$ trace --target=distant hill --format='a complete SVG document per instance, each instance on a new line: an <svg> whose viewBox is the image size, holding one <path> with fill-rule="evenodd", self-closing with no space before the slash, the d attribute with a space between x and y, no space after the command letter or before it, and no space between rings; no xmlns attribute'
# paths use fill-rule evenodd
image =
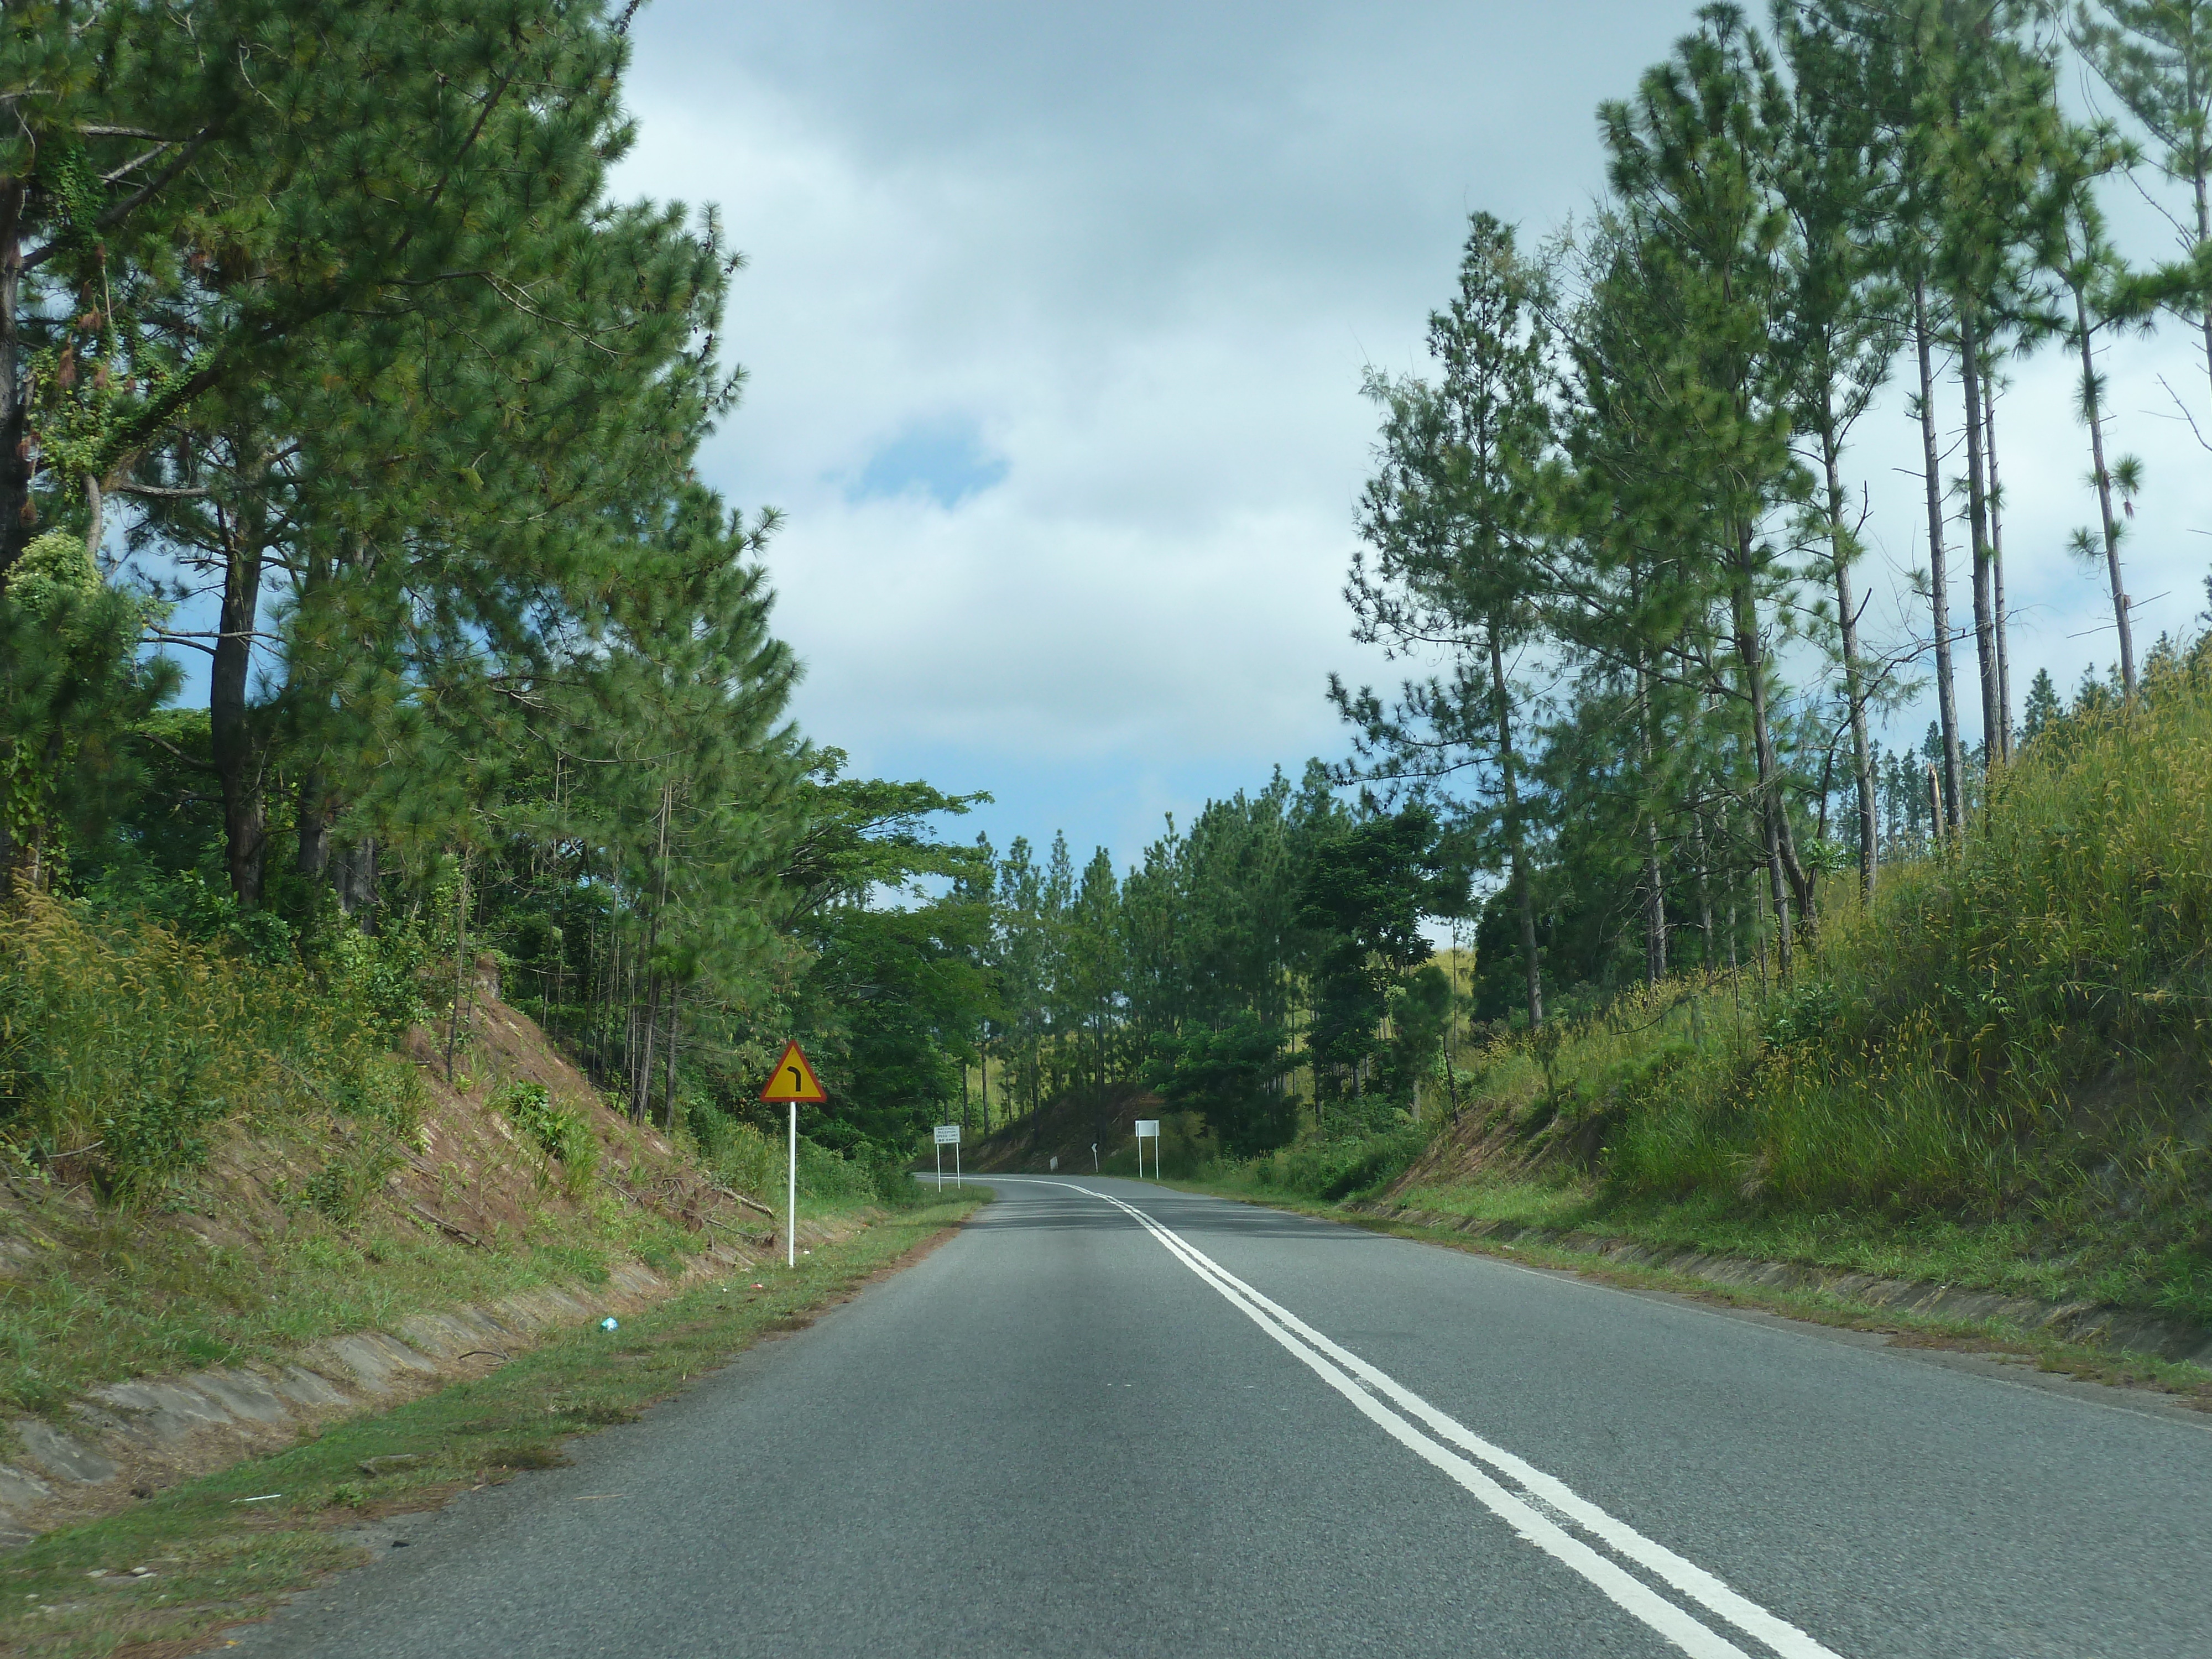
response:
<svg viewBox="0 0 2212 1659"><path fill-rule="evenodd" d="M1138 1118L1159 1116L1164 1104L1159 1097L1144 1085L1132 1082L1075 1088L964 1149L963 1167L977 1172L1047 1173L1057 1157L1060 1173L1092 1171L1094 1142L1099 1167L1109 1167L1117 1152L1127 1162L1133 1155L1134 1123Z"/></svg>

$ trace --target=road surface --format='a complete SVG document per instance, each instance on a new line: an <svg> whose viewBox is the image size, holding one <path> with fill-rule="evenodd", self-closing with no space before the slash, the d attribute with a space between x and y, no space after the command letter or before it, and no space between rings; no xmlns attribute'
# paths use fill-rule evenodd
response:
<svg viewBox="0 0 2212 1659"><path fill-rule="evenodd" d="M355 1659L944 1655L1627 1656L2203 1659L2212 1651L2212 1427L2111 1390L2054 1386L1771 1319L1759 1320L1139 1182L992 1176L1000 1198L946 1246L788 1339L763 1345L645 1419L574 1443L574 1466L466 1496L441 1513L388 1522L409 1542L238 1638L243 1653Z"/></svg>

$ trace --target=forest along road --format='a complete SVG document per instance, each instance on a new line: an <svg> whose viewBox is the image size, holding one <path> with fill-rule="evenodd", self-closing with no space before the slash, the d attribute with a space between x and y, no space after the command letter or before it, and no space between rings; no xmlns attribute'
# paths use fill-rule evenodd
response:
<svg viewBox="0 0 2212 1659"><path fill-rule="evenodd" d="M763 1345L641 1421L574 1443L574 1466L466 1496L441 1513L389 1522L407 1542L239 1638L239 1651L339 1659L563 1659L563 1656L1131 1655L1771 1656L2200 1658L2212 1649L2212 1430L2112 1392L1983 1375L1939 1357L1605 1288L1507 1263L1128 1181L991 1177L1000 1198L946 1246L788 1339Z"/></svg>

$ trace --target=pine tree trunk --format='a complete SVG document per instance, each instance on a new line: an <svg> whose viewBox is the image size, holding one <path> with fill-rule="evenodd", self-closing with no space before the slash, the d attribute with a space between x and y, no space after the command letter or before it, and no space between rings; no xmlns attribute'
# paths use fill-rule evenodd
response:
<svg viewBox="0 0 2212 1659"><path fill-rule="evenodd" d="M1831 548L1849 712L1860 843L1859 861L1862 902L1871 902L1875 890L1877 835L1875 788L1866 714L1866 677L1859 647L1856 610L1844 544L1844 495L1832 422L1825 423L1821 435Z"/></svg>
<svg viewBox="0 0 2212 1659"><path fill-rule="evenodd" d="M226 550L224 585L210 682L210 753L222 797L228 872L234 897L244 908L258 908L263 894L265 848L265 809L262 788L262 758L253 736L247 698L263 565L263 549L258 525L243 514Z"/></svg>
<svg viewBox="0 0 2212 1659"><path fill-rule="evenodd" d="M2002 742L2002 758L2008 762L2014 751L2008 662L2008 621L2006 601L2002 532L2002 501L1994 420L1994 388L1987 376L1983 384L1984 440L1989 492L1993 609L1998 691L2002 718L1999 733Z"/></svg>
<svg viewBox="0 0 2212 1659"><path fill-rule="evenodd" d="M337 886L339 906L343 914L360 919L361 931L373 935L376 931L377 861L378 848L374 837L365 837L341 848L337 856Z"/></svg>
<svg viewBox="0 0 2212 1659"><path fill-rule="evenodd" d="M1656 987L1667 972L1667 936L1663 878L1656 816L1646 807L1639 807L1644 844L1646 972L1647 985ZM1656 724L1649 677L1640 663L1638 670L1640 738L1646 790L1656 769L1657 750Z"/></svg>
<svg viewBox="0 0 2212 1659"><path fill-rule="evenodd" d="M296 807L297 841L295 864L296 872L313 882L319 882L329 867L330 838L326 799L320 775L311 772L302 778L297 788Z"/></svg>
<svg viewBox="0 0 2212 1659"><path fill-rule="evenodd" d="M1912 289L1918 371L1924 477L1929 538L1930 597L1939 721L1943 750L1943 823L1955 832L1960 822L1960 766L1948 606L1939 450L1936 428L1932 362L1924 283L1916 276Z"/></svg>
<svg viewBox="0 0 2212 1659"><path fill-rule="evenodd" d="M2208 180L2204 171L2198 170L2193 173L2191 179L2196 212L2198 246L2212 240L2212 200L2208 200ZM2203 307L2202 326L2209 374L2212 374L2212 304ZM2191 70L2190 107L2193 109L2202 107L2202 95ZM0 570L4 570L4 564L0 564Z"/></svg>
<svg viewBox="0 0 2212 1659"><path fill-rule="evenodd" d="M1997 678L1982 421L1980 343L1973 307L1963 301L1960 307L1960 374L1967 451L1969 518L1972 574L1972 589L1985 769L2002 758L2004 715Z"/></svg>
<svg viewBox="0 0 2212 1659"><path fill-rule="evenodd" d="M643 1035L641 1055L635 1068L633 1115L640 1123L650 1121L650 1099L657 1043L661 978L659 974L647 970L647 990L641 1020Z"/></svg>
<svg viewBox="0 0 2212 1659"><path fill-rule="evenodd" d="M445 1076L449 1087L453 1080L453 1063L463 1014L464 1000L472 993L472 978L468 967L467 916L470 894L467 862L465 856L461 863L456 901L456 923L455 950L456 975L445 1055Z"/></svg>
<svg viewBox="0 0 2212 1659"><path fill-rule="evenodd" d="M1773 743L1768 706L1764 653L1753 588L1753 554L1749 525L1740 525L1736 532L1736 565L1731 595L1735 646L1744 676L1752 721L1755 764L1765 856L1778 928L1777 946L1779 975L1787 983L1792 972L1794 933L1791 908L1793 899L1811 921L1810 884L1797 860L1781 785L1778 756Z"/></svg>
<svg viewBox="0 0 2212 1659"><path fill-rule="evenodd" d="M670 986L665 1064L665 1113L666 1131L672 1136L676 1129L678 1091L677 1048L681 998L676 987Z"/></svg>
<svg viewBox="0 0 2212 1659"><path fill-rule="evenodd" d="M1510 704L1498 631L1494 625L1487 632L1510 865L1510 881L1513 888L1520 933L1527 1009L1532 1030L1540 1026L1543 1019L1540 969L1531 886L1524 851L1510 715Z"/></svg>
<svg viewBox="0 0 2212 1659"><path fill-rule="evenodd" d="M2083 378L2084 408L2091 439L2094 472L2100 507L2105 551L2118 637L2124 691L2129 701L2136 697L2137 687L2128 598L2124 588L2118 555L2119 530L2112 511L2111 477L2106 461L2091 328L2083 294L2077 287L2074 292Z"/></svg>
<svg viewBox="0 0 2212 1659"><path fill-rule="evenodd" d="M1710 889L1707 848L1703 815L1701 809L1692 817L1697 874L1697 894L1703 946L1701 968L1710 973L1714 964L1714 920Z"/></svg>
<svg viewBox="0 0 2212 1659"><path fill-rule="evenodd" d="M35 532L27 441L27 406L20 338L23 213L28 188L27 178L0 178L0 583L3 581Z"/></svg>

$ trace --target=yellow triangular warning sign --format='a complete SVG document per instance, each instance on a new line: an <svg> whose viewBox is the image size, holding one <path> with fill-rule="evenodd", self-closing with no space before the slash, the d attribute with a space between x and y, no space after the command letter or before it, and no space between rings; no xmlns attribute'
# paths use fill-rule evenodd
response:
<svg viewBox="0 0 2212 1659"><path fill-rule="evenodd" d="M758 1097L763 1103L824 1103L828 1095L797 1042L788 1041L769 1083Z"/></svg>

